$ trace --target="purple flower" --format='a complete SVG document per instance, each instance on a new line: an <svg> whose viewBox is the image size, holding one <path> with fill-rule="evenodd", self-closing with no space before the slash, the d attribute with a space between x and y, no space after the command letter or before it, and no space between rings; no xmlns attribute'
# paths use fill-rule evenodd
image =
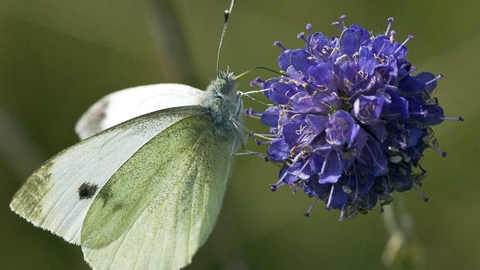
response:
<svg viewBox="0 0 480 270"><path fill-rule="evenodd" d="M311 33L306 38L303 33L298 35L305 43L305 47L297 50L286 49L279 41L275 43L282 51L278 62L284 76L264 81L258 78L251 84L261 86L265 95L275 104L262 113L247 110L247 115L260 114L262 123L269 126L272 139L268 141L267 161L282 163L278 182L271 187L273 191L285 184L295 187L294 192L301 189L308 195L324 201L327 209L333 208L341 211L340 219L354 217L359 213L368 213L379 201L382 206L392 202L390 193L394 191L401 192L419 186L426 172L418 163L425 148L431 148L445 156L445 152L439 151L431 126L439 124L445 120L442 109L431 95L440 76L425 72L413 75L415 68L406 60L407 50L405 43L414 37L410 36L401 44L394 41L395 31L387 35L394 19L390 18L386 33L374 36L366 30L356 25L341 28L338 23L334 23L341 31L341 36L328 39L323 33L313 32L310 24L306 27Z"/></svg>

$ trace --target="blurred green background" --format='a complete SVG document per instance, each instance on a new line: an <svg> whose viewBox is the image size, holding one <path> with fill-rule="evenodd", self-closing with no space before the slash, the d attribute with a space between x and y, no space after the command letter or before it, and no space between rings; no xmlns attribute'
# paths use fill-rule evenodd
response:
<svg viewBox="0 0 480 270"><path fill-rule="evenodd" d="M184 83L204 89L215 74L216 55L223 22L223 11L229 7L229 0L126 1L3 0L0 4L0 148L0 269L88 269L79 247L66 243L60 238L33 226L10 211L8 205L13 195L27 177L46 159L78 141L73 130L76 120L92 103L108 93L132 86L166 82ZM345 13L347 25L355 23L378 34L385 31L388 17L395 17L392 30L397 30L397 41L403 41L410 33L416 37L406 45L409 49L408 59L422 71L444 74L435 92L447 116L464 116L465 122L446 122L435 128L441 149L448 152L446 159L428 149L421 165L428 170L421 192L431 199L426 203L413 191L395 195L394 206L403 204L411 219L406 261L419 269L480 269L480 188L476 185L480 174L478 132L480 128L478 73L480 69L480 6L477 1L372 1L368 0L352 1L268 1L238 0L229 25L219 65L224 70L228 65L237 74L257 66L263 66L278 69L276 60L280 50L272 44L280 39L287 48L298 48L304 44L295 35L304 31L307 23L328 36L340 34L331 24ZM325 211L322 203L317 204L309 218L302 216L313 201L301 192L293 196L288 186L271 193L268 185L277 181L277 167L256 157L237 157L218 223L207 244L194 256L190 269L383 269L382 256L390 236L377 207L366 216L360 215L353 220L338 221L339 211ZM254 71L239 79L240 90L250 91L249 82L259 75L265 79L275 75L265 71ZM256 131L265 132L256 119L247 119L246 125ZM245 107L264 108L257 103L245 101ZM249 142L248 149L263 151Z"/></svg>

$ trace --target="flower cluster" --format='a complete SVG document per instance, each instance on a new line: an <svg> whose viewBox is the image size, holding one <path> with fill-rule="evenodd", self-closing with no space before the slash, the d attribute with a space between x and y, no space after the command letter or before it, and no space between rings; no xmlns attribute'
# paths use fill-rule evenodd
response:
<svg viewBox="0 0 480 270"><path fill-rule="evenodd" d="M262 123L270 127L270 134L263 136L269 138L265 143L269 144L267 160L282 164L278 183L271 185L272 191L285 184L295 187L294 192L301 188L308 195L324 201L327 209L333 208L341 211L340 219L355 217L359 213L368 213L379 201L382 206L392 202L390 194L394 191L400 192L414 188L414 184L420 186L426 171L418 164L425 148L431 148L445 156L445 152L437 150L437 142L430 126L439 124L445 120L442 108L438 104L437 99L431 96L439 77L427 72L411 74L416 68L406 61L407 49L404 44L414 37L410 36L401 44L394 41L395 31L388 32L393 21L391 17L386 32L376 36L359 26L341 27L339 23L334 23L341 31L340 37L327 38L324 34L312 31L310 23L306 28L312 33L306 37L303 32L297 36L306 43L304 48L293 50L284 48L280 42L275 43L282 51L278 62L284 76L264 81L258 78L252 82L252 86L260 86L265 95L275 104L262 113L247 109L247 115L259 115ZM305 215L309 215L311 207Z"/></svg>

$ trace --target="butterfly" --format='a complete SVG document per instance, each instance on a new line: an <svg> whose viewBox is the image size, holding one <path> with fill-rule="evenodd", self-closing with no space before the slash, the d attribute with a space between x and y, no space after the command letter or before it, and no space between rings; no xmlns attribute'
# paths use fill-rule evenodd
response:
<svg viewBox="0 0 480 270"><path fill-rule="evenodd" d="M159 84L126 89L106 96L90 107L78 122L75 129L82 141L57 154L42 165L32 174L14 196L10 205L11 209L35 225L62 237L67 241L81 246L86 261L95 269L178 269L190 263L193 256L200 246L205 243L214 226L220 211L235 151L245 140L242 127L242 101L237 92L236 78L227 68L226 72L220 71L205 91L181 84Z"/></svg>

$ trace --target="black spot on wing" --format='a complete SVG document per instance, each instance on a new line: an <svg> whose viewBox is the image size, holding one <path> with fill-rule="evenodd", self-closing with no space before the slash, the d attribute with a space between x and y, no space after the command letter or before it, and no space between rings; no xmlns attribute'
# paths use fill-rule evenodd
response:
<svg viewBox="0 0 480 270"><path fill-rule="evenodd" d="M92 198L95 194L98 188L98 186L97 185L92 183L84 182L78 189L79 199L81 200L88 199Z"/></svg>

